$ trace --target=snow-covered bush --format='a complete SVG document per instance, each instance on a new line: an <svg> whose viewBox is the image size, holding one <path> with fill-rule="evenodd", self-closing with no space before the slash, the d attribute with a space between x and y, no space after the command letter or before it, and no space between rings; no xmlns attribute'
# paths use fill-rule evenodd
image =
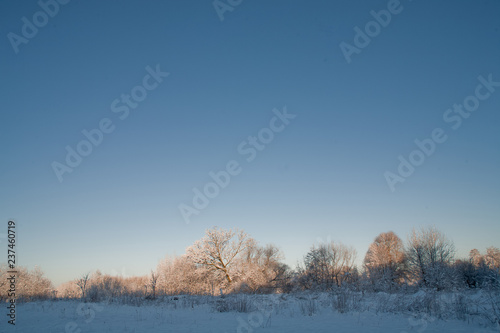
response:
<svg viewBox="0 0 500 333"><path fill-rule="evenodd" d="M255 311L255 307L252 302L250 298L245 295L231 295L229 296L221 297L216 299L214 303L214 309L218 312L234 312L232 311L244 313Z"/></svg>
<svg viewBox="0 0 500 333"><path fill-rule="evenodd" d="M362 294L358 292L351 290L347 288L341 288L332 293L332 303L333 309L340 313L344 313L354 311L360 311L361 307Z"/></svg>
<svg viewBox="0 0 500 333"><path fill-rule="evenodd" d="M299 305L302 315L307 316L312 316L318 312L318 305L316 300L310 297L307 299L303 299L299 301Z"/></svg>
<svg viewBox="0 0 500 333"><path fill-rule="evenodd" d="M35 266L35 268L31 270L21 266L17 266L15 280L16 299L19 301L31 301L51 298L57 295L56 294L51 281L45 277L43 272L39 267ZM8 292L10 288L10 282L9 278L8 267L6 264L0 265L0 301L8 299Z"/></svg>

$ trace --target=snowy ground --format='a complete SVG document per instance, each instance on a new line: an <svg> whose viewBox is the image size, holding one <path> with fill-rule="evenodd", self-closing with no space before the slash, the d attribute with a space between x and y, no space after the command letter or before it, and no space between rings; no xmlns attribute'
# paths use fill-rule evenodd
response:
<svg viewBox="0 0 500 333"><path fill-rule="evenodd" d="M475 318L468 316L461 320L442 317L439 319L426 314L382 312L383 304L366 307L366 301L350 304L358 306L359 310L352 308L346 303L341 306L330 294L302 296L245 296L229 297L222 299L217 297L181 296L177 299L170 297L155 301L133 300L124 305L119 302L84 303L77 301L47 301L18 304L16 323L15 327L7 323L8 316L2 315L0 326L0 332L76 332L213 332L288 332L354 332L359 333L400 332L475 332L480 333L499 332L498 328L480 317ZM347 305L348 311L342 314L343 305Z"/></svg>

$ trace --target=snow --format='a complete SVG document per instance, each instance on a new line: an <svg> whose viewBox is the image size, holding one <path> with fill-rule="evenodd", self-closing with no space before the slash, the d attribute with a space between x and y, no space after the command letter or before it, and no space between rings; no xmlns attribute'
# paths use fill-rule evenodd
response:
<svg viewBox="0 0 500 333"><path fill-rule="evenodd" d="M479 318L473 320L439 319L423 314L407 314L376 311L373 305L370 310L339 312L332 304L330 295L325 293L314 295L268 295L238 296L225 298L202 296L180 296L176 299L169 297L152 301L143 299L135 300L131 299L122 305L120 301L96 303L86 303L76 300L54 301L43 301L18 304L16 310L16 326L9 325L4 315L0 324L0 332L76 332L198 332L236 332L240 333L255 332L344 332L369 333L456 332L494 333L500 331ZM237 312L232 308L247 309L249 312ZM372 299L367 302L376 302Z"/></svg>

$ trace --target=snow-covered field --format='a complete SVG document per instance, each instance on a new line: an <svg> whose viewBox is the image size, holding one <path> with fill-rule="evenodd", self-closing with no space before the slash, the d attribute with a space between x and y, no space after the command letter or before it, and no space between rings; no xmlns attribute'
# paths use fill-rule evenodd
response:
<svg viewBox="0 0 500 333"><path fill-rule="evenodd" d="M16 326L8 325L6 315L2 315L1 332L136 332L308 332L385 332L478 332L500 332L499 327L494 325L483 315L464 315L477 310L465 311L461 319L455 318L462 305L473 307L472 302L468 305L454 299L454 296L438 297L441 305L438 309L433 309L431 298L426 300L424 295L412 295L408 296L380 294L371 296L352 294L342 297L325 293L318 294L247 296L241 295L224 297L192 296L166 297L152 301L142 299L116 300L112 302L86 303L75 300L67 301L43 301L18 304ZM410 312L395 308L419 303L424 307L419 311ZM446 306L458 308L453 311ZM426 313L433 313L440 314L435 316Z"/></svg>

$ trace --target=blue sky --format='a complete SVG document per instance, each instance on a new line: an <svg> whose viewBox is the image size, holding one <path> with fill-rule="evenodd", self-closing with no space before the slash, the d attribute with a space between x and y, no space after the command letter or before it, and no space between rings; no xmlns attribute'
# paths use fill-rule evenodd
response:
<svg viewBox="0 0 500 333"><path fill-rule="evenodd" d="M347 62L339 45L343 42L354 45L355 25L363 29L373 18L370 12L388 9L388 1L245 1L224 14L222 22L210 1L72 1L60 6L59 11L15 52L8 33L22 36L23 16L31 23L42 7L35 1L8 1L0 2L1 32L3 36L0 88L3 95L1 116L0 213L5 234L9 218L18 222L18 263L28 267L39 265L56 285L92 270L129 275L147 274L166 254L179 255L213 225L242 228L263 244L271 242L282 248L291 267L318 241L341 241L357 249L359 262L378 233L393 230L404 240L413 227L434 225L454 241L460 257L473 248L500 247L500 158L499 154L500 86L455 130L442 118L446 110L474 95L479 75L500 82L500 3L496 1L401 1L398 14L391 14L391 21ZM187 225L178 209L180 204L192 205L193 190L210 182L209 172L223 170L231 159L237 161L243 170ZM399 154L406 158L417 148L413 140L430 138L434 128L442 128L448 137L407 179L390 190L383 173L397 172ZM94 130L105 117L115 126L71 173L65 173L60 183L51 165L54 161L64 163L67 145L74 149L84 137L81 130ZM268 126L277 108L297 116L249 163L237 150L238 145ZM148 67L170 73L122 121L111 108L112 102L142 84Z"/></svg>

